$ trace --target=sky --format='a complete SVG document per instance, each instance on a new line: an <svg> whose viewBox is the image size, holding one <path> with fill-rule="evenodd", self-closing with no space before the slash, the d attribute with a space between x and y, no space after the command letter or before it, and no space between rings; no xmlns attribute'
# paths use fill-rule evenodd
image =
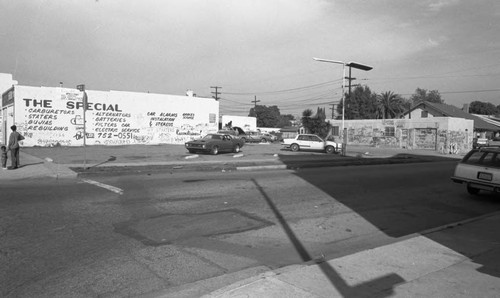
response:
<svg viewBox="0 0 500 298"><path fill-rule="evenodd" d="M183 95L190 89L199 97L212 97L217 86L221 114L246 116L254 105L278 106L281 113L299 117L305 109L325 108L328 115L333 105L341 101L343 69L342 64L318 62L313 57L344 62L356 62L374 67L369 71L352 69L353 84L367 86L377 94L390 91L408 98L419 88L439 91L445 103L459 107L476 100L500 105L500 1L492 0L210 0L0 0L0 73L10 73L20 85L58 87L61 81L65 88L83 84L90 90L113 90Z"/></svg>

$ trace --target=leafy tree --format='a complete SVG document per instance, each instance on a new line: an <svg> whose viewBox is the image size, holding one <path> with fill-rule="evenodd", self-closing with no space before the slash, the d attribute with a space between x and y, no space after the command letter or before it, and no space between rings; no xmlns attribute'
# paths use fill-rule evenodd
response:
<svg viewBox="0 0 500 298"><path fill-rule="evenodd" d="M278 106L272 106L268 107L264 105L257 105L249 110L249 116L257 117L257 127L277 127L277 125L280 120L281 115Z"/></svg>
<svg viewBox="0 0 500 298"><path fill-rule="evenodd" d="M251 108L249 112L249 115L247 116L252 117L256 117L257 119L257 115L254 108Z"/></svg>
<svg viewBox="0 0 500 298"><path fill-rule="evenodd" d="M284 114L286 115L280 115L280 117L276 127L281 128L285 127L290 126L292 125L292 121L296 119L295 118L293 115L289 114Z"/></svg>
<svg viewBox="0 0 500 298"><path fill-rule="evenodd" d="M399 95L394 93L391 91L386 91L376 96L377 100L376 105L375 115L377 119L390 119L394 118L405 110L404 101Z"/></svg>
<svg viewBox="0 0 500 298"><path fill-rule="evenodd" d="M444 100L442 99L440 94L438 90L435 90L429 91L425 89L417 88L415 92L410 98L410 99L414 105L415 104L421 101L426 101L436 103L440 103L440 104L444 103Z"/></svg>
<svg viewBox="0 0 500 298"><path fill-rule="evenodd" d="M491 103L488 102L474 101L470 103L469 111L470 113L486 115L495 115L499 113L500 113L499 107L497 107Z"/></svg>
<svg viewBox="0 0 500 298"><path fill-rule="evenodd" d="M302 124L306 129L309 133L316 134L321 137L324 138L327 136L331 128L330 123L325 121L326 117L325 109L318 108L316 115L312 116L312 110L308 109L304 110L302 114Z"/></svg>
<svg viewBox="0 0 500 298"><path fill-rule="evenodd" d="M350 98L349 95L345 95L345 119L372 119L376 118L377 100L376 94L371 92L370 88L367 86L358 86L352 91ZM338 113L341 114L342 112L342 103L340 103L337 108Z"/></svg>

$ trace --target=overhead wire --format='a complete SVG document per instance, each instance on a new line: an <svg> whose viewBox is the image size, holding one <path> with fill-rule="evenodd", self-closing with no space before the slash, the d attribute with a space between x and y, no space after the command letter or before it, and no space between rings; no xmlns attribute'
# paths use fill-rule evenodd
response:
<svg viewBox="0 0 500 298"><path fill-rule="evenodd" d="M341 86L335 88L331 88L325 91L326 88L343 80L338 79L294 88L282 89L271 91L247 92L224 92L224 94L238 97L241 96L259 96L266 99L266 105L271 106L275 105L284 110L299 109L313 105L321 105L330 104L341 101L341 99L335 100L335 97L341 95ZM375 84L381 84L383 81L427 79L452 78L463 77L484 77L500 75L500 73L486 74L465 74L461 75L456 73L463 72L474 69L479 69L489 67L490 69L492 65L481 67L477 67L465 69L446 72L438 75L430 75L414 76L390 78L391 77L370 79L364 78L356 80L361 81L370 81L370 85ZM234 103L240 105L237 107L223 107L227 111L238 111L248 109L248 107L255 106L249 101L247 102L230 99L226 97L222 99L229 103ZM439 92L442 94L454 94L484 92L498 92L500 89L483 89L479 90L445 91ZM268 96L275 96L275 99L266 98ZM310 92L315 89L318 90L313 93ZM306 94L299 94L302 92L309 92ZM289 96L293 93L297 93L297 95ZM412 95L410 94L399 94L402 95Z"/></svg>
<svg viewBox="0 0 500 298"><path fill-rule="evenodd" d="M224 94L233 95L261 95L272 94L290 92L294 92L303 91L309 89L332 84L338 82L340 82L342 79L339 80L329 81L321 83L310 85L294 88L279 90L272 91L254 92L224 92Z"/></svg>

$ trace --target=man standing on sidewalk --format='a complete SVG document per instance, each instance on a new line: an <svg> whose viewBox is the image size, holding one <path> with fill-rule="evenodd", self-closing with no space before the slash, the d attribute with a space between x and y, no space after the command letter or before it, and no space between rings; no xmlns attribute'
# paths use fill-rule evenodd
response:
<svg viewBox="0 0 500 298"><path fill-rule="evenodd" d="M11 150L11 169L17 169L19 166L19 152L20 148L19 141L24 140L23 136L17 132L17 128L16 125L12 125L11 128L12 131L9 137L9 140L7 150Z"/></svg>

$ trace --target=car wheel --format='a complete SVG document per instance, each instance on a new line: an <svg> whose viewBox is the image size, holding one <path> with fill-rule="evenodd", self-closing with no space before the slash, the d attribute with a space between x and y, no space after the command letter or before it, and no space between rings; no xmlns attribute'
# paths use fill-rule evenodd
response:
<svg viewBox="0 0 500 298"><path fill-rule="evenodd" d="M241 139L243 142L244 143L248 142L247 141L246 138L242 137Z"/></svg>
<svg viewBox="0 0 500 298"><path fill-rule="evenodd" d="M241 148L240 149L240 145L238 144L236 144L233 151L235 152L233 153L239 153Z"/></svg>
<svg viewBox="0 0 500 298"><path fill-rule="evenodd" d="M219 151L219 150L218 146L213 146L211 152L213 155L217 155Z"/></svg>
<svg viewBox="0 0 500 298"><path fill-rule="evenodd" d="M300 149L298 144L292 144L290 148L291 148L292 151L299 151L299 149Z"/></svg>
<svg viewBox="0 0 500 298"><path fill-rule="evenodd" d="M332 146L327 146L325 149L326 153L331 154L335 152L335 148Z"/></svg>
<svg viewBox="0 0 500 298"><path fill-rule="evenodd" d="M477 195L479 192L481 190L470 186L467 186L467 190L469 194L473 195Z"/></svg>
<svg viewBox="0 0 500 298"><path fill-rule="evenodd" d="M261 143L267 143L267 140L264 138L262 138L261 141Z"/></svg>

